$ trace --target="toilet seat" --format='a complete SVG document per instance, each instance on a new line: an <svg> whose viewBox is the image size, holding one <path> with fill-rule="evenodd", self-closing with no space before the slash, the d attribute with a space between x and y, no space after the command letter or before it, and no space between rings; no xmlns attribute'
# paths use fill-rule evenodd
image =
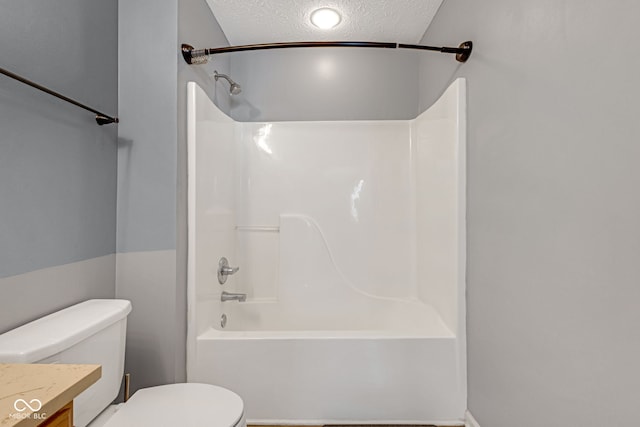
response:
<svg viewBox="0 0 640 427"><path fill-rule="evenodd" d="M243 402L238 395L224 388L207 384L187 383L183 384L174 384L152 387L138 390L109 420L103 427L152 427L163 426L200 427L204 426L219 427L243 427L244 423L243 412Z"/></svg>

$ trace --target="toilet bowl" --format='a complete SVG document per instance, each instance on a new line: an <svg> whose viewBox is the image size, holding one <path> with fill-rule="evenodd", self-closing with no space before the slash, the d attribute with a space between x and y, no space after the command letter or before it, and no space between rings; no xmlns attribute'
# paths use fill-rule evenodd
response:
<svg viewBox="0 0 640 427"><path fill-rule="evenodd" d="M124 371L124 358L126 327L126 319L131 310L131 302L123 300L89 300L49 315L0 335L0 363L47 363L100 364L102 368L102 378L74 399L74 426L79 427L145 427L168 426L197 427L205 426L222 427L246 427L242 399L231 391L214 385L193 383L164 385L140 389L124 404L112 405L119 392Z"/></svg>

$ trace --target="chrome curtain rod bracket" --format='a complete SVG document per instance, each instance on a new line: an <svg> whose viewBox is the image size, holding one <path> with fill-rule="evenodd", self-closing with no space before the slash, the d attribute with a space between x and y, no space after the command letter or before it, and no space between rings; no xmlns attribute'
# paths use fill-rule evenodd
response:
<svg viewBox="0 0 640 427"><path fill-rule="evenodd" d="M95 114L96 123L101 126L106 124L119 123L119 119L116 117L112 117L61 94L45 87L25 78L0 67L0 73L4 75L48 94L85 110Z"/></svg>
<svg viewBox="0 0 640 427"><path fill-rule="evenodd" d="M196 49L192 46L188 44L182 44L181 49L182 56L187 63L195 65L200 64L204 64L208 62L208 56L223 53L246 51L275 49L313 47L355 47L378 48L388 48L392 49L399 48L435 51L443 53L455 54L458 62L466 62L470 56L473 48L473 43L470 41L466 41L460 44L457 48L451 47L437 47L421 45L380 42L360 42L338 41L331 41L329 42L297 42L277 43L259 44L214 48Z"/></svg>

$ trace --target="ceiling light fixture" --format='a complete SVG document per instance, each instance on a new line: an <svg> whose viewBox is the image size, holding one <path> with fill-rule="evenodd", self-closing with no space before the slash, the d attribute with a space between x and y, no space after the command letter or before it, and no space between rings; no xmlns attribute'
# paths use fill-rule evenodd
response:
<svg viewBox="0 0 640 427"><path fill-rule="evenodd" d="M341 20L341 16L336 10L328 8L321 8L312 12L310 18L312 23L317 27L323 29L329 29L334 27L339 24Z"/></svg>

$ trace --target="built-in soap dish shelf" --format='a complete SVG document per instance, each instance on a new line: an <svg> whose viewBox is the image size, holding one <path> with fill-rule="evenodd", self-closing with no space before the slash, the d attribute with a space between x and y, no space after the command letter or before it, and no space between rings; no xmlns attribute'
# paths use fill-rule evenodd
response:
<svg viewBox="0 0 640 427"><path fill-rule="evenodd" d="M248 232L266 232L279 233L280 231L280 227L278 226L257 226L243 225L239 225L235 227L237 231Z"/></svg>

